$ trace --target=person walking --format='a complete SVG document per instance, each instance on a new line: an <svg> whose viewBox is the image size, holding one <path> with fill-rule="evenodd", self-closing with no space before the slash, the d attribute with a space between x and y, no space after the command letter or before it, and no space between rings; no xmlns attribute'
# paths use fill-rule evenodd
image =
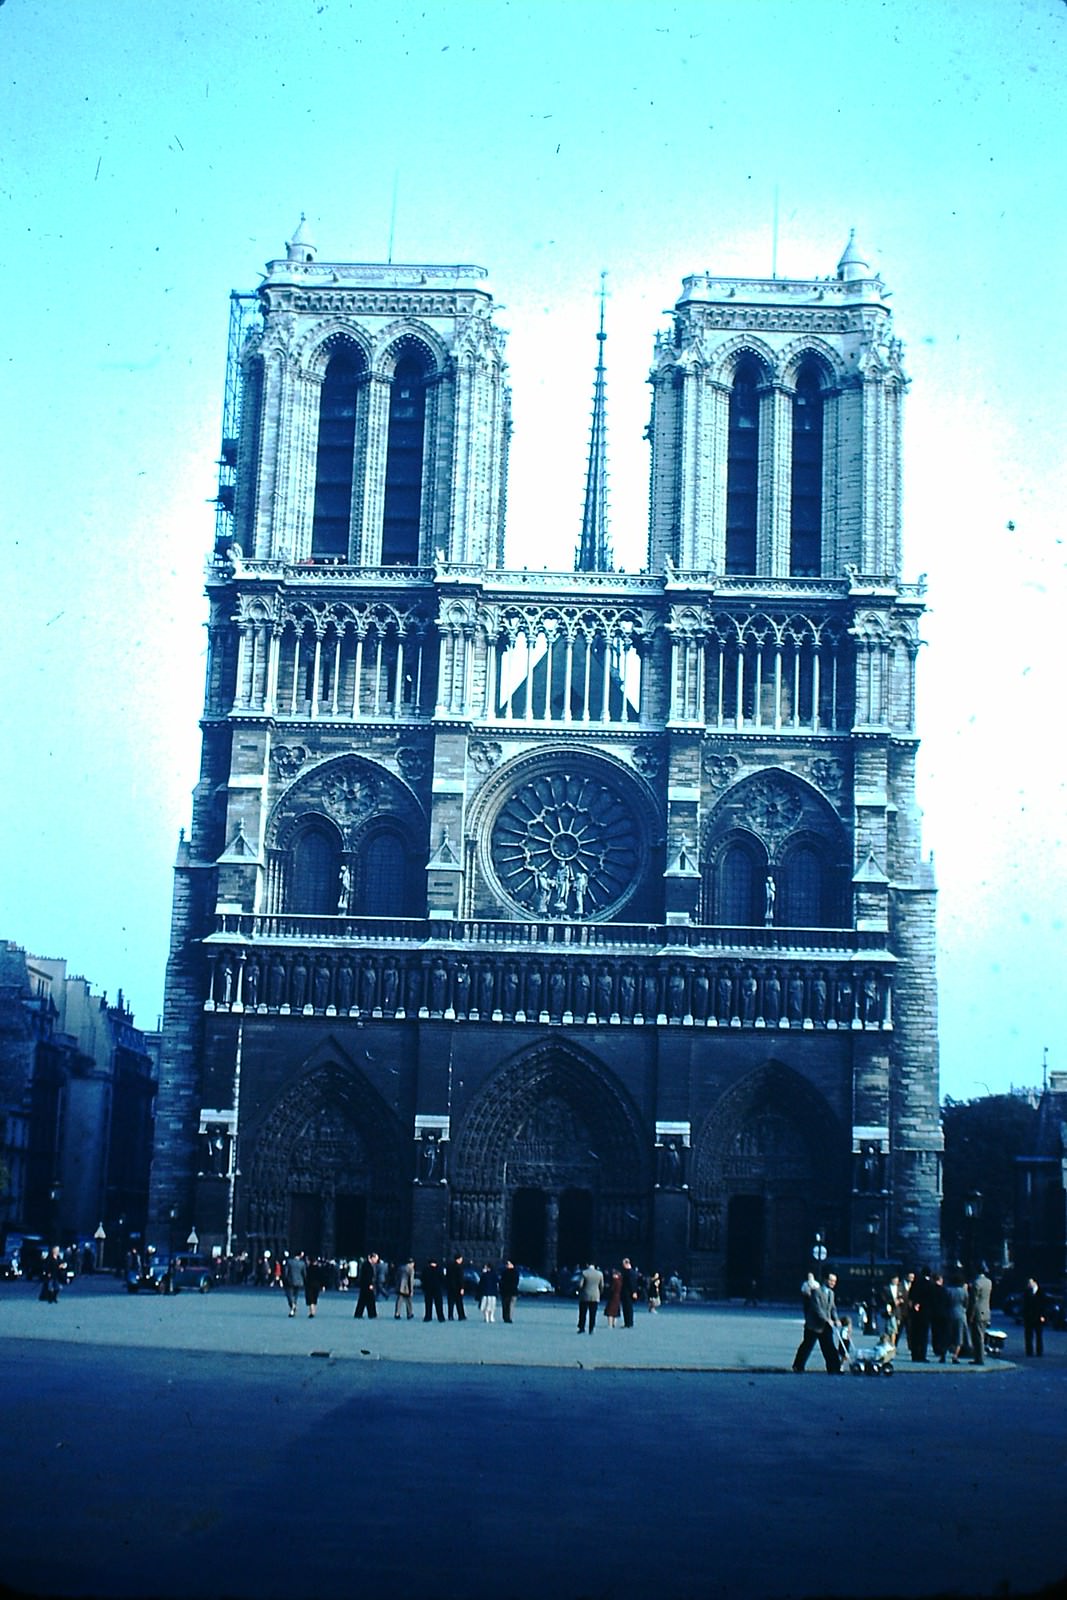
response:
<svg viewBox="0 0 1067 1600"><path fill-rule="evenodd" d="M604 1275L593 1263L589 1263L582 1272L579 1288L578 1305L578 1322L577 1331L581 1334L586 1331L587 1323L589 1336L594 1333L597 1315L604 1286Z"/></svg>
<svg viewBox="0 0 1067 1600"><path fill-rule="evenodd" d="M486 1263L483 1267L480 1277L478 1291L480 1308L484 1322L491 1323L495 1321L495 1315L499 1285L497 1274L490 1263Z"/></svg>
<svg viewBox="0 0 1067 1600"><path fill-rule="evenodd" d="M465 1320L464 1298L465 1294L464 1269L464 1256L458 1252L446 1268L446 1287L448 1311L448 1320Z"/></svg>
<svg viewBox="0 0 1067 1600"><path fill-rule="evenodd" d="M837 1374L841 1369L841 1361L834 1343L833 1326L837 1319L835 1297L836 1274L828 1271L821 1284L810 1271L800 1290L804 1315L804 1332L793 1361L792 1370L798 1373L804 1371L807 1360L815 1344L819 1344L828 1373Z"/></svg>
<svg viewBox="0 0 1067 1600"><path fill-rule="evenodd" d="M519 1272L514 1263L509 1259L500 1273L499 1285L502 1311L502 1319L504 1323L511 1324L519 1290Z"/></svg>
<svg viewBox="0 0 1067 1600"><path fill-rule="evenodd" d="M624 1258L622 1264L622 1282L621 1305L624 1327L631 1330L634 1325L634 1311L639 1292L639 1277L629 1258Z"/></svg>
<svg viewBox="0 0 1067 1600"><path fill-rule="evenodd" d="M982 1262L971 1287L968 1309L968 1319L971 1335L973 1364L985 1364L985 1334L991 1319L991 1299L992 1285L986 1264Z"/></svg>
<svg viewBox="0 0 1067 1600"><path fill-rule="evenodd" d="M288 1255L285 1261L283 1271L283 1285L288 1305L288 1316L294 1318L301 1293L305 1290L307 1267L307 1263L303 1252Z"/></svg>
<svg viewBox="0 0 1067 1600"><path fill-rule="evenodd" d="M42 1266L42 1281L39 1299L54 1306L58 1301L60 1290L66 1283L66 1270L58 1245L53 1245L44 1259Z"/></svg>
<svg viewBox="0 0 1067 1600"><path fill-rule="evenodd" d="M945 1291L947 1306L947 1322L944 1347L939 1359L943 1363L949 1358L953 1364L959 1364L961 1351L967 1340L967 1320L968 1288L961 1274L957 1273Z"/></svg>
<svg viewBox="0 0 1067 1600"><path fill-rule="evenodd" d="M309 1317L314 1318L316 1314L318 1301L325 1282L325 1276L321 1262L316 1256L307 1265L305 1275L304 1291Z"/></svg>
<svg viewBox="0 0 1067 1600"><path fill-rule="evenodd" d="M376 1302L378 1253L372 1251L361 1264L358 1281L359 1287L359 1294L353 1318L361 1319L365 1310L369 1319L376 1319L377 1315Z"/></svg>
<svg viewBox="0 0 1067 1600"><path fill-rule="evenodd" d="M1047 1297L1035 1278L1030 1277L1023 1292L1022 1301L1022 1313L1025 1353L1026 1357L1043 1356L1043 1332L1047 1317Z"/></svg>
<svg viewBox="0 0 1067 1600"><path fill-rule="evenodd" d="M410 1321L413 1317L413 1302L415 1267L414 1260L410 1258L398 1267L394 1316L395 1321L400 1319L402 1304L406 1309L406 1318Z"/></svg>
<svg viewBox="0 0 1067 1600"><path fill-rule="evenodd" d="M616 1328L621 1309L622 1291L622 1275L618 1268L612 1268L609 1274L607 1297L604 1309L604 1313L607 1324L612 1329Z"/></svg>
<svg viewBox="0 0 1067 1600"><path fill-rule="evenodd" d="M649 1277L647 1285L647 1306L649 1313L653 1314L657 1313L662 1302L662 1280L659 1271L653 1271Z"/></svg>
<svg viewBox="0 0 1067 1600"><path fill-rule="evenodd" d="M444 1322L442 1274L440 1266L436 1258L431 1258L424 1265L421 1276L425 1308L424 1323L432 1322L435 1311L438 1322Z"/></svg>

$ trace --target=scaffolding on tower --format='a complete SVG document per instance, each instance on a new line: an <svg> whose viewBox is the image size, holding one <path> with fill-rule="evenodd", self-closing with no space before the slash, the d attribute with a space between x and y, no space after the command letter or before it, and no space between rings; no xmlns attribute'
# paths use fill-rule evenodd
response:
<svg viewBox="0 0 1067 1600"><path fill-rule="evenodd" d="M231 291L220 457L217 494L215 498L216 512L215 549L217 554L223 554L232 543L234 531L234 508L237 472L237 454L242 393L241 353L248 334L260 322L260 302L257 292L243 292Z"/></svg>

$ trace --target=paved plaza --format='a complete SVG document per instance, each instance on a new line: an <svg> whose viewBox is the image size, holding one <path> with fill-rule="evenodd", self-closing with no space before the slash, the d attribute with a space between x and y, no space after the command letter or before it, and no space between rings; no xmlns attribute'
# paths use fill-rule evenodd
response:
<svg viewBox="0 0 1067 1600"><path fill-rule="evenodd" d="M1020 1333L1009 1325L1009 1360L979 1368L900 1363L893 1378L826 1377L817 1350L803 1377L788 1372L801 1321L792 1309L701 1306L637 1312L635 1327L578 1336L573 1304L520 1300L515 1324L427 1324L395 1322L389 1301L375 1323L353 1320L354 1296L324 1295L317 1318L288 1317L280 1292L248 1289L133 1298L109 1280L74 1285L52 1309L23 1284L0 1285L0 1347L8 1393L0 1580L15 1594L258 1600L333 1600L371 1592L479 1600L596 1600L653 1592L674 1598L1033 1594L1067 1575L1061 1487L1067 1462L1067 1335L1052 1334L1043 1363L1022 1360Z"/></svg>

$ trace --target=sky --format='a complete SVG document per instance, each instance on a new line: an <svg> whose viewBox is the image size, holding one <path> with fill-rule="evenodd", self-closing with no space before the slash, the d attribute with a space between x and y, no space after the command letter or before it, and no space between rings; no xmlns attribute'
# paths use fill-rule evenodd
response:
<svg viewBox="0 0 1067 1600"><path fill-rule="evenodd" d="M942 1092L959 1100L1041 1082L1042 1064L1067 1070L1062 644L1066 612L1063 415L1067 10L1064 0L665 0L392 4L387 0L183 0L0 0L0 264L8 298L0 347L0 527L6 584L0 937L57 958L153 1026L161 1009L174 856L197 774L204 661L203 559L211 545L230 289L252 290L306 212L323 259L484 264L507 337L515 423L509 486L508 564L570 568L580 525L601 271L606 271L611 533L619 566L643 566L647 523L649 375L654 337L688 273L809 277L832 273L850 231L887 284L911 382L905 416L904 577L927 576L929 610L920 665L920 805L938 879Z"/></svg>

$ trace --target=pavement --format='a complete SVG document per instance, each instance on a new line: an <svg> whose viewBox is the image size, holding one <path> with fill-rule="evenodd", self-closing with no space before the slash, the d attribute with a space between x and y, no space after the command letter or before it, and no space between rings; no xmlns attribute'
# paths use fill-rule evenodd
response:
<svg viewBox="0 0 1067 1600"><path fill-rule="evenodd" d="M48 1307L24 1284L0 1284L0 1334L6 1450L0 1451L0 1595L175 1600L345 1600L373 1593L445 1600L617 1600L663 1594L671 1600L772 1600L1061 1594L1067 1566L1062 1490L1067 1463L1067 1334L1050 1334L1045 1360L1025 1362L1009 1328L1009 1360L957 1367L899 1362L894 1377L828 1379L816 1355L803 1377L788 1371L801 1325L794 1309L692 1306L637 1313L634 1327L578 1336L571 1303L520 1301L514 1325L395 1323L389 1302L375 1323L353 1319L354 1296L325 1295L315 1319L288 1316L280 1292L251 1289L129 1297L114 1280L85 1281Z"/></svg>

